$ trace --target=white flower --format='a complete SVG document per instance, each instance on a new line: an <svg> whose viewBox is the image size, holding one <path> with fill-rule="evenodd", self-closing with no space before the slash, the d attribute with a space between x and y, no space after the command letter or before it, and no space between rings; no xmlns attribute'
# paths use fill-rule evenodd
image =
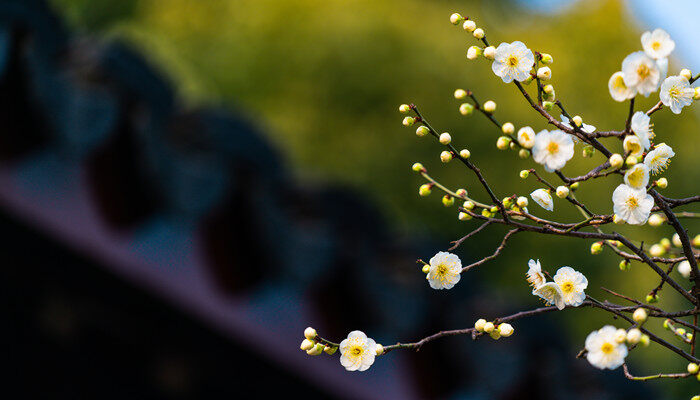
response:
<svg viewBox="0 0 700 400"><path fill-rule="evenodd" d="M675 154L671 147L665 144L666 143L662 143L657 146L645 156L644 162L647 166L652 174L655 175L665 170L670 162L670 158L674 156Z"/></svg>
<svg viewBox="0 0 700 400"><path fill-rule="evenodd" d="M521 41L517 41L510 43L500 43L496 49L492 66L492 71L506 83L511 83L514 79L517 81L525 81L530 75L530 71L534 64L534 57L533 52L529 49Z"/></svg>
<svg viewBox="0 0 700 400"><path fill-rule="evenodd" d="M612 326L608 325L597 331L591 332L586 339L585 344L585 348L587 351L587 359L592 366L601 369L615 369L622 365L627 354L628 350L626 346L616 341L616 328Z"/></svg>
<svg viewBox="0 0 700 400"><path fill-rule="evenodd" d="M519 144L524 148L529 149L533 147L535 142L536 135L533 129L529 126L526 126L519 129L517 135L517 139Z"/></svg>
<svg viewBox="0 0 700 400"><path fill-rule="evenodd" d="M614 205L613 209L614 213L628 223L634 225L639 225L644 224L647 220L654 204L653 198L643 189L635 189L625 184L620 184L613 193L612 198Z"/></svg>
<svg viewBox="0 0 700 400"><path fill-rule="evenodd" d="M596 129L596 127L592 125L584 123L583 122L581 128L584 132L589 133L593 133ZM574 129L569 119L569 118L562 114L561 113L560 117L564 125L570 128ZM574 120L577 118L573 116Z"/></svg>
<svg viewBox="0 0 700 400"><path fill-rule="evenodd" d="M545 166L545 169L550 172L555 170L559 170L565 166L566 162L572 158L574 153L574 143L571 136L559 130L550 131L542 130L535 136L535 143L532 149L533 157L534 161Z"/></svg>
<svg viewBox="0 0 700 400"><path fill-rule="evenodd" d="M613 74L609 80L608 85L609 90L611 96L615 101L620 102L633 98L636 94L636 89L628 87L625 83L622 71L618 71Z"/></svg>
<svg viewBox="0 0 700 400"><path fill-rule="evenodd" d="M639 93L647 97L658 88L660 80L660 71L656 62L642 51L638 51L627 56L622 63L622 70L624 82L627 87L634 88Z"/></svg>
<svg viewBox="0 0 700 400"><path fill-rule="evenodd" d="M563 298L563 294L559 285L554 282L548 282L534 289L532 293L544 299L546 303L550 305L554 305L560 310L565 309L565 303Z"/></svg>
<svg viewBox="0 0 700 400"><path fill-rule="evenodd" d="M356 330L349 333L348 337L340 343L339 348L341 354L340 361L341 365L348 371L366 371L374 362L376 354L376 343L373 339L369 338L361 331Z"/></svg>
<svg viewBox="0 0 700 400"><path fill-rule="evenodd" d="M644 164L636 164L628 169L624 176L624 180L625 184L634 189L645 189L649 182L649 168Z"/></svg>
<svg viewBox="0 0 700 400"><path fill-rule="evenodd" d="M537 189L530 194L530 197L539 205L546 210L551 211L553 210L553 201L552 197L548 191L544 189Z"/></svg>
<svg viewBox="0 0 700 400"><path fill-rule="evenodd" d="M498 328L499 332L502 337L507 337L511 336L514 331L513 326L507 323L501 323L503 324L499 324Z"/></svg>
<svg viewBox="0 0 700 400"><path fill-rule="evenodd" d="M645 150L648 150L650 146L650 139L654 137L654 134L650 124L650 117L645 113L640 111L636 111L631 120L631 128L634 133L639 139L641 143Z"/></svg>
<svg viewBox="0 0 700 400"><path fill-rule="evenodd" d="M630 156L637 157L643 154L644 149L639 138L635 135L629 135L625 137L623 143L623 147L626 153L630 153Z"/></svg>
<svg viewBox="0 0 700 400"><path fill-rule="evenodd" d="M529 268L526 274L527 280L533 288L537 288L546 282L545 277L541 271L541 265L538 259L537 261L530 259L528 263Z"/></svg>
<svg viewBox="0 0 700 400"><path fill-rule="evenodd" d="M556 273L553 278L554 282L560 287L565 305L577 307L582 304L586 297L584 290L587 288L588 284L587 278L581 273L569 267L561 267Z"/></svg>
<svg viewBox="0 0 700 400"><path fill-rule="evenodd" d="M686 260L679 262L677 269L680 274L685 278L689 278L691 273L691 267L690 263Z"/></svg>
<svg viewBox="0 0 700 400"><path fill-rule="evenodd" d="M431 288L436 289L451 289L455 284L459 282L462 269L461 262L458 256L447 252L439 252L430 259L430 268L426 277L428 280Z"/></svg>
<svg viewBox="0 0 700 400"><path fill-rule="evenodd" d="M650 32L648 31L642 34L641 40L644 51L647 55L655 59L660 59L668 57L675 47L675 43L667 32L660 28Z"/></svg>
<svg viewBox="0 0 700 400"><path fill-rule="evenodd" d="M672 76L665 79L661 85L660 94L659 92L660 98L663 104L669 107L674 114L679 114L684 106L688 106L692 104L694 93L694 89L690 87L688 79L680 76Z"/></svg>

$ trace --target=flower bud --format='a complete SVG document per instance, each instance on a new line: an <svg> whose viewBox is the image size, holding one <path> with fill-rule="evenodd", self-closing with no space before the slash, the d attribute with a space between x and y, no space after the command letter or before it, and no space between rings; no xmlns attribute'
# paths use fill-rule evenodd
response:
<svg viewBox="0 0 700 400"><path fill-rule="evenodd" d="M300 349L304 351L310 350L314 346L314 342L308 339L305 339L301 342Z"/></svg>
<svg viewBox="0 0 700 400"><path fill-rule="evenodd" d="M495 54L496 50L494 46L489 46L484 49L484 57L490 60L492 60L495 58Z"/></svg>
<svg viewBox="0 0 700 400"><path fill-rule="evenodd" d="M501 335L499 330L497 329L495 329L489 333L489 335L492 339L496 340L500 339Z"/></svg>
<svg viewBox="0 0 700 400"><path fill-rule="evenodd" d="M522 83L525 85L529 85L534 79L533 75L531 73Z"/></svg>
<svg viewBox="0 0 700 400"><path fill-rule="evenodd" d="M688 260L682 260L678 265L677 269L680 274L685 278L690 278L691 272L691 266Z"/></svg>
<svg viewBox="0 0 700 400"><path fill-rule="evenodd" d="M453 197L449 195L444 195L442 199L442 202L445 207L451 207L454 203L454 197Z"/></svg>
<svg viewBox="0 0 700 400"><path fill-rule="evenodd" d="M546 66L542 67L540 67L537 71L537 76L540 80L544 80L545 81L551 79L551 77L552 73L550 68Z"/></svg>
<svg viewBox="0 0 700 400"><path fill-rule="evenodd" d="M641 339L642 335L642 333L639 329L635 328L631 328L627 333L626 336L626 340L630 345L634 345L638 343Z"/></svg>
<svg viewBox="0 0 700 400"><path fill-rule="evenodd" d="M619 215L615 214L614 216L613 214L613 223L620 225L624 224L625 223L624 219L622 219Z"/></svg>
<svg viewBox="0 0 700 400"><path fill-rule="evenodd" d="M519 175L521 179L526 179L529 175L529 170L521 170L519 174Z"/></svg>
<svg viewBox="0 0 700 400"><path fill-rule="evenodd" d="M700 100L700 87L696 87L694 90L694 94L693 99L696 100Z"/></svg>
<svg viewBox="0 0 700 400"><path fill-rule="evenodd" d="M591 245L590 250L591 254L595 255L601 253L603 249L603 245L602 242L596 242Z"/></svg>
<svg viewBox="0 0 700 400"><path fill-rule="evenodd" d="M485 102L483 106L483 110L488 113L492 113L495 112L497 106L495 102L491 100L489 100Z"/></svg>
<svg viewBox="0 0 700 400"><path fill-rule="evenodd" d="M658 294L648 294L645 299L647 303L657 303L659 298Z"/></svg>
<svg viewBox="0 0 700 400"><path fill-rule="evenodd" d="M497 142L496 147L501 150L506 150L508 147L511 141L512 140L508 137L506 136L502 136L498 138Z"/></svg>
<svg viewBox="0 0 700 400"><path fill-rule="evenodd" d="M635 310L633 314L633 319L636 323L641 325L642 324L646 321L648 317L648 313L645 309L640 307Z"/></svg>
<svg viewBox="0 0 700 400"><path fill-rule="evenodd" d="M558 186L556 189L556 193L557 197L562 198L562 199L567 197L569 194L569 188L565 186Z"/></svg>
<svg viewBox="0 0 700 400"><path fill-rule="evenodd" d="M696 395L692 397L691 398L690 400L700 400L700 395ZM699 376L698 380L700 380L700 375L697 376Z"/></svg>
<svg viewBox="0 0 700 400"><path fill-rule="evenodd" d="M514 126L511 122L507 122L502 125L502 129L501 127L503 133L509 135L513 133L514 133Z"/></svg>
<svg viewBox="0 0 700 400"><path fill-rule="evenodd" d="M625 271L629 269L630 265L630 264L629 260L621 260L619 263L619 268L621 271Z"/></svg>
<svg viewBox="0 0 700 400"><path fill-rule="evenodd" d="M668 251L669 250L671 249L671 241L667 238L662 238L659 243L664 249Z"/></svg>
<svg viewBox="0 0 700 400"><path fill-rule="evenodd" d="M463 207L468 210L472 210L475 206L475 204L470 200L463 202Z"/></svg>
<svg viewBox="0 0 700 400"><path fill-rule="evenodd" d="M646 334L643 334L640 339L640 343L645 347L649 346L650 341L650 337Z"/></svg>
<svg viewBox="0 0 700 400"><path fill-rule="evenodd" d="M663 177L657 180L656 179L656 184L659 188L664 189L668 186L668 183L667 178Z"/></svg>
<svg viewBox="0 0 700 400"><path fill-rule="evenodd" d="M492 213L496 213L499 210L497 206L492 206L489 211Z"/></svg>
<svg viewBox="0 0 700 400"><path fill-rule="evenodd" d="M626 166L631 167L637 164L638 162L638 160L636 156L631 155L627 157L625 161Z"/></svg>
<svg viewBox="0 0 700 400"><path fill-rule="evenodd" d="M523 196L519 196L516 201L517 206L521 208L527 207L529 203L527 197Z"/></svg>
<svg viewBox="0 0 700 400"><path fill-rule="evenodd" d="M419 195L423 197L430 195L432 187L432 185L427 183L422 185L419 188Z"/></svg>
<svg viewBox="0 0 700 400"><path fill-rule="evenodd" d="M660 257L665 254L665 250L662 246L658 244L655 244L651 246L649 250L649 254L654 257Z"/></svg>
<svg viewBox="0 0 700 400"><path fill-rule="evenodd" d="M425 171L425 170L424 166L420 163L414 163L412 166L412 170L416 172L420 172Z"/></svg>
<svg viewBox="0 0 700 400"><path fill-rule="evenodd" d="M473 60L479 57L483 52L483 51L480 47L476 46L470 46L468 49L467 53L467 57L469 60Z"/></svg>
<svg viewBox="0 0 700 400"><path fill-rule="evenodd" d="M548 84L543 87L543 89L544 93L549 94L550 94L554 93L554 89L553 85L549 84Z"/></svg>
<svg viewBox="0 0 700 400"><path fill-rule="evenodd" d="M460 156L465 159L468 159L470 156L470 151L466 149L462 149L460 152Z"/></svg>
<svg viewBox="0 0 700 400"><path fill-rule="evenodd" d="M469 32L473 32L476 28L476 23L472 20L466 19L463 24L463 29Z"/></svg>
<svg viewBox="0 0 700 400"><path fill-rule="evenodd" d="M487 333L491 333L495 328L494 324L491 322L486 322L483 327L483 331Z"/></svg>
<svg viewBox="0 0 700 400"><path fill-rule="evenodd" d="M582 156L585 158L589 158L593 156L595 152L595 148L593 146L587 145L583 148L582 152Z"/></svg>
<svg viewBox="0 0 700 400"><path fill-rule="evenodd" d="M582 117L581 117L577 115L571 118L572 122L578 127L580 127L583 123Z"/></svg>
<svg viewBox="0 0 700 400"><path fill-rule="evenodd" d="M439 140L441 144L446 145L450 143L451 141L451 137L449 133L445 132L444 132L439 136Z"/></svg>
<svg viewBox="0 0 700 400"><path fill-rule="evenodd" d="M425 126L419 126L416 130L416 135L420 137L421 137L425 136L430 133L430 129Z"/></svg>
<svg viewBox="0 0 700 400"><path fill-rule="evenodd" d="M457 25L461 23L462 22L464 18L458 13L452 13L450 17L450 21L453 25Z"/></svg>
<svg viewBox="0 0 700 400"><path fill-rule="evenodd" d="M427 274L428 273L430 272L430 265L427 264L422 267L422 272Z"/></svg>
<svg viewBox="0 0 700 400"><path fill-rule="evenodd" d="M671 320L668 319L664 320L664 321L662 325L665 329L670 329L670 321Z"/></svg>
<svg viewBox="0 0 700 400"><path fill-rule="evenodd" d="M694 363L689 363L687 367L687 369L688 373L692 374L696 374L700 371L700 367L698 364Z"/></svg>
<svg viewBox="0 0 700 400"><path fill-rule="evenodd" d="M699 234L695 236L692 241L692 246L696 247L700 247L700 234Z"/></svg>
<svg viewBox="0 0 700 400"><path fill-rule="evenodd" d="M611 168L616 169L618 169L622 167L624 161L621 155L617 153L615 153L610 156L609 161Z"/></svg>
<svg viewBox="0 0 700 400"><path fill-rule="evenodd" d="M573 191L577 190L579 188L580 184L579 182L575 182L570 185L570 189Z"/></svg>
<svg viewBox="0 0 700 400"><path fill-rule="evenodd" d="M452 159L452 153L449 151L442 151L440 155L440 158L443 163L447 163L451 161Z"/></svg>
<svg viewBox="0 0 700 400"><path fill-rule="evenodd" d="M304 331L304 335L307 339L312 340L316 339L317 333L315 329L311 327L307 327Z"/></svg>
<svg viewBox="0 0 700 400"><path fill-rule="evenodd" d="M318 343L311 349L307 350L307 354L312 356L316 356L321 354L324 351L325 345L321 344L322 343Z"/></svg>
<svg viewBox="0 0 700 400"><path fill-rule="evenodd" d="M379 356L383 354L384 353L384 349L383 345L379 344L376 344L375 351L376 349L376 356Z"/></svg>
<svg viewBox="0 0 700 400"><path fill-rule="evenodd" d="M462 198L467 196L468 194L467 190L462 188L458 189L457 188L456 192L455 192L458 197Z"/></svg>
<svg viewBox="0 0 700 400"><path fill-rule="evenodd" d="M678 247L682 247L682 243L678 234L679 233L674 233L672 237L672 242L674 246Z"/></svg>
<svg viewBox="0 0 700 400"><path fill-rule="evenodd" d="M504 337L508 337L512 335L514 331L513 327L510 324L506 323L501 323L503 324L499 324L498 329L500 335Z"/></svg>
<svg viewBox="0 0 700 400"><path fill-rule="evenodd" d="M625 329L620 329L617 329L615 333L614 338L617 343L622 343L626 341L627 333Z"/></svg>
<svg viewBox="0 0 700 400"><path fill-rule="evenodd" d="M477 331L482 332L484 331L485 326L487 323L488 322L484 319L478 319L475 323L474 327Z"/></svg>
<svg viewBox="0 0 700 400"><path fill-rule="evenodd" d="M327 354L329 355L333 355L337 351L338 347L332 346L325 346L323 351Z"/></svg>
<svg viewBox="0 0 700 400"><path fill-rule="evenodd" d="M459 212L458 217L458 218L460 221L464 221L471 220L472 218L472 216L464 212Z"/></svg>
<svg viewBox="0 0 700 400"><path fill-rule="evenodd" d="M410 106L406 104L401 104L399 107L399 112L403 114L407 114L410 110Z"/></svg>
<svg viewBox="0 0 700 400"><path fill-rule="evenodd" d="M684 77L689 80L692 78L692 74L690 70L688 69L682 69L679 74L680 76Z"/></svg>
<svg viewBox="0 0 700 400"><path fill-rule="evenodd" d="M555 107L555 103L550 101L544 101L543 104L543 108L547 111L551 112L554 108Z"/></svg>
<svg viewBox="0 0 700 400"><path fill-rule="evenodd" d="M463 89L456 89L454 93L455 100L456 99L463 99L467 96L467 92Z"/></svg>
<svg viewBox="0 0 700 400"><path fill-rule="evenodd" d="M665 222L665 217L660 214L656 213L650 216L648 220L648 223L650 226L657 227L661 225Z"/></svg>
<svg viewBox="0 0 700 400"><path fill-rule="evenodd" d="M407 127L408 127L412 126L415 122L415 118L411 117L405 117L402 122L403 125Z"/></svg>
<svg viewBox="0 0 700 400"><path fill-rule="evenodd" d="M548 65L552 63L553 63L553 58L550 54L546 53L541 53L541 60L544 65Z"/></svg>
<svg viewBox="0 0 700 400"><path fill-rule="evenodd" d="M518 154L520 158L527 159L531 154L530 150L526 149L522 148L524 149L520 149Z"/></svg>
<svg viewBox="0 0 700 400"><path fill-rule="evenodd" d="M482 39L485 35L485 33L483 29L481 28L476 28L473 32L473 36L478 39Z"/></svg>
<svg viewBox="0 0 700 400"><path fill-rule="evenodd" d="M472 104L468 103L462 103L459 108L460 115L461 114L467 116L467 115L471 115L474 109L474 107Z"/></svg>

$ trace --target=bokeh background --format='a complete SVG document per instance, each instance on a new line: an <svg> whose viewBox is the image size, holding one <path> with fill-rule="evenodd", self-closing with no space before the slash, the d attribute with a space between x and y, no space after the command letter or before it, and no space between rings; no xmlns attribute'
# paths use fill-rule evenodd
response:
<svg viewBox="0 0 700 400"><path fill-rule="evenodd" d="M272 0L4 0L0 2L0 105L1 135L0 212L3 256L3 307L10 340L11 383L28 394L54 398L111 398L272 397L281 393L325 398L570 399L673 399L693 396L698 382L630 383L617 371L601 373L575 357L589 332L615 320L600 311L588 310L551 314L515 323L516 335L498 342L457 337L434 343L416 354L396 352L380 358L367 373L346 373L334 357L309 357L297 349L305 326L312 325L324 336L338 340L358 328L383 343L414 340L439 330L471 326L478 317L491 318L538 306L523 278L528 258L539 258L550 273L567 264L587 274L591 296L607 299L601 285L641 299L659 280L640 263L621 273L612 254L589 255L589 242L523 234L516 237L498 259L468 273L454 290L434 292L426 284L415 259L426 259L478 225L456 220L456 210L442 207L439 195L419 199L416 188L422 183L409 167L419 160L442 182L485 198L474 177L456 163L441 165L438 145L401 126L398 103L415 102L438 130L452 132L457 148L467 147L499 195L526 194L537 188L517 174L534 163L494 148L499 132L479 115L462 117L452 93L455 88L472 89L480 100L496 100L498 120L546 128L513 87L494 77L487 62L466 60L466 49L475 39L447 22L453 10L475 19L492 43L519 40L554 57L552 84L569 112L606 131L623 125L628 105L611 101L606 82L627 54L641 49L641 32L662 26L678 43L668 71L700 70L690 2L595 0L580 1ZM698 190L698 118L692 107L677 117L666 111L655 115L655 133L676 150L666 192L673 198L693 194ZM637 375L685 370L685 362L653 345L633 351L627 360ZM455 251L466 263L492 253L505 230L493 226ZM597 212L609 212L616 178L582 186L576 195ZM628 231L633 239L652 244L672 232L668 227ZM592 159L576 158L563 172L576 176L602 161L598 154ZM662 290L660 307L677 308L688 306L670 291ZM576 210L557 201L557 215L566 222L580 219ZM636 103L645 110L659 99L654 95Z"/></svg>

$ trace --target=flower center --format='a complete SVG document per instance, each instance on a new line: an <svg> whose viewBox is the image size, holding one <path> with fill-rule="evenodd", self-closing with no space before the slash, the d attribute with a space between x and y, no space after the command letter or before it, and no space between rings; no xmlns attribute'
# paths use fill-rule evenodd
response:
<svg viewBox="0 0 700 400"><path fill-rule="evenodd" d="M681 89L679 87L675 86L669 90L669 96L673 98L675 98L680 97L681 93Z"/></svg>
<svg viewBox="0 0 700 400"><path fill-rule="evenodd" d="M621 76L619 76L614 80L613 85L614 88L619 90L623 89L627 89L627 88L624 82L624 78Z"/></svg>
<svg viewBox="0 0 700 400"><path fill-rule="evenodd" d="M650 69L646 64L640 64L637 69L637 73L638 75L641 79L645 79L651 74L651 70Z"/></svg>
<svg viewBox="0 0 700 400"><path fill-rule="evenodd" d="M351 354L355 356L360 356L363 352L363 351L362 347L358 346L354 346L350 351Z"/></svg>
<svg viewBox="0 0 700 400"><path fill-rule="evenodd" d="M643 176L644 174L642 170L641 169L637 169L629 175L629 182L631 183L633 187L638 187L641 185Z"/></svg>
<svg viewBox="0 0 700 400"><path fill-rule="evenodd" d="M547 145L547 149L550 154L554 154L558 152L559 148L559 144L555 142L551 142Z"/></svg>
<svg viewBox="0 0 700 400"><path fill-rule="evenodd" d="M444 264L440 264L437 268L436 270L436 274L438 278L442 279L446 276L448 272L448 268Z"/></svg>
<svg viewBox="0 0 700 400"><path fill-rule="evenodd" d="M565 282L565 283L561 285L561 288L564 293L569 293L573 291L574 290L574 286L572 282Z"/></svg>
<svg viewBox="0 0 700 400"><path fill-rule="evenodd" d="M601 351L606 354L609 354L613 352L614 348L613 344L609 343L610 342L605 342L601 347Z"/></svg>
<svg viewBox="0 0 700 400"><path fill-rule="evenodd" d="M515 67L517 64L518 66L518 61L519 61L517 57L515 56L510 56L507 61L507 62L510 67Z"/></svg>
<svg viewBox="0 0 700 400"><path fill-rule="evenodd" d="M629 197L626 202L629 208L633 209L638 207L638 202L636 198L634 197Z"/></svg>
<svg viewBox="0 0 700 400"><path fill-rule="evenodd" d="M652 48L655 50L659 50L660 46L661 48L661 43L657 41L656 41L652 43Z"/></svg>

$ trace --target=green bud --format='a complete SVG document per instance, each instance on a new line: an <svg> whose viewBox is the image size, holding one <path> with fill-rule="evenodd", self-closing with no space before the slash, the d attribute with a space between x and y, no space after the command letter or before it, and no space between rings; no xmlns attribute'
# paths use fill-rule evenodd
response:
<svg viewBox="0 0 700 400"><path fill-rule="evenodd" d="M492 206L490 210L491 213L495 213L498 212L499 208L496 206Z"/></svg>
<svg viewBox="0 0 700 400"><path fill-rule="evenodd" d="M422 272L427 274L428 272L429 274L430 269L430 265L427 265L427 264L422 267Z"/></svg>
<svg viewBox="0 0 700 400"><path fill-rule="evenodd" d="M530 150L522 148L523 149L520 149L518 154L520 158L527 159L531 154Z"/></svg>
<svg viewBox="0 0 700 400"><path fill-rule="evenodd" d="M550 101L544 101L543 104L543 108L547 111L551 111L554 109L555 105L555 103Z"/></svg>
<svg viewBox="0 0 700 400"><path fill-rule="evenodd" d="M646 297L646 302L649 303L657 303L659 299L659 298L658 294L648 294Z"/></svg>
<svg viewBox="0 0 700 400"><path fill-rule="evenodd" d="M448 195L444 195L442 199L442 202L445 207L449 207L453 205L454 203L454 199L452 196Z"/></svg>
<svg viewBox="0 0 700 400"><path fill-rule="evenodd" d="M602 252L603 248L603 244L600 242L596 242L592 244L590 250L591 254L596 255L594 254L599 254Z"/></svg>
<svg viewBox="0 0 700 400"><path fill-rule="evenodd" d="M412 167L412 170L416 172L420 172L425 171L425 170L424 166L420 163L414 163Z"/></svg>
<svg viewBox="0 0 700 400"><path fill-rule="evenodd" d="M471 115L473 113L474 107L472 104L468 103L462 103L459 107L459 113L465 116Z"/></svg>
<svg viewBox="0 0 700 400"><path fill-rule="evenodd" d="M529 171L527 170L521 170L519 174L520 178L525 179L529 176Z"/></svg>
<svg viewBox="0 0 700 400"><path fill-rule="evenodd" d="M419 195L423 197L430 195L432 189L432 185L430 184L424 184L419 187Z"/></svg>
<svg viewBox="0 0 700 400"><path fill-rule="evenodd" d="M415 122L415 118L411 117L405 117L402 122L403 125L407 127L413 126Z"/></svg>
<svg viewBox="0 0 700 400"><path fill-rule="evenodd" d="M583 157L588 158L592 157L593 156L595 152L595 148L594 147L590 145L586 145L583 149L582 154Z"/></svg>
<svg viewBox="0 0 700 400"><path fill-rule="evenodd" d="M475 204L470 200L463 202L463 207L468 210L472 210L475 206Z"/></svg>
<svg viewBox="0 0 700 400"><path fill-rule="evenodd" d="M410 110L410 106L406 104L401 104L399 107L399 112L403 114L407 114Z"/></svg>
<svg viewBox="0 0 700 400"><path fill-rule="evenodd" d="M619 264L619 268L621 271L625 271L629 269L630 265L630 262L627 260L621 260Z"/></svg>

